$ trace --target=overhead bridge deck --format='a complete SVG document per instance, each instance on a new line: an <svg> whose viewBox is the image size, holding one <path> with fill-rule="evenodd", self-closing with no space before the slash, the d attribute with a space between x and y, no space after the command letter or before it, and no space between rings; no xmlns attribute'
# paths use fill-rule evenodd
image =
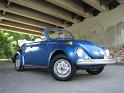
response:
<svg viewBox="0 0 124 93"><path fill-rule="evenodd" d="M119 5L122 0L0 0L0 29L6 29L10 31L20 32L28 34L32 34L38 36L42 35L41 34L41 30L42 32L45 27L58 27L63 28L71 26L77 23L81 22L86 19L91 18L98 15L98 14L107 10L109 10L113 9Z"/></svg>

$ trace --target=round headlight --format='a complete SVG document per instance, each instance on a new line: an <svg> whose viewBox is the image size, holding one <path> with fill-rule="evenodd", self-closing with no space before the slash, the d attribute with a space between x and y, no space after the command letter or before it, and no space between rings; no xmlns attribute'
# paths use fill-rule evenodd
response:
<svg viewBox="0 0 124 93"><path fill-rule="evenodd" d="M79 47L78 47L76 51L76 52L78 56L78 57L82 57L84 52L83 48Z"/></svg>
<svg viewBox="0 0 124 93"><path fill-rule="evenodd" d="M110 55L109 50L107 48L105 51L106 56L109 57Z"/></svg>

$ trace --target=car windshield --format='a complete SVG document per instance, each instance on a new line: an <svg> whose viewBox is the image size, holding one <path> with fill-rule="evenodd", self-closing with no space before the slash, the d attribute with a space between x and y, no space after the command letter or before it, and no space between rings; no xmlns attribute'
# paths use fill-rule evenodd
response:
<svg viewBox="0 0 124 93"><path fill-rule="evenodd" d="M53 39L73 39L73 37L70 32L64 30L56 29L51 29L53 30L49 30L48 33L50 38Z"/></svg>

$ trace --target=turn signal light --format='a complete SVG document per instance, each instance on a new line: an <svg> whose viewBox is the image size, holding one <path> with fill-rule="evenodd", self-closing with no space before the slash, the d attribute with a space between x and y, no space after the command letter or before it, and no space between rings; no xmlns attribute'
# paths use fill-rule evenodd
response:
<svg viewBox="0 0 124 93"><path fill-rule="evenodd" d="M71 45L74 43L71 41L68 42L66 42L66 44Z"/></svg>

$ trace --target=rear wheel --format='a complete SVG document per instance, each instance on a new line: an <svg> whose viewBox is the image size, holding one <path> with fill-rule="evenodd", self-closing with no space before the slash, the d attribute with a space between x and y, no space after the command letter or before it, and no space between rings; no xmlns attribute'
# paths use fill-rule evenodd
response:
<svg viewBox="0 0 124 93"><path fill-rule="evenodd" d="M22 63L21 62L20 55L17 55L15 58L14 62L15 64L15 69L18 71L23 71L24 69L24 67Z"/></svg>
<svg viewBox="0 0 124 93"><path fill-rule="evenodd" d="M94 68L86 69L86 70L89 74L94 75L96 75L102 72L104 68L105 67L92 67Z"/></svg>
<svg viewBox="0 0 124 93"><path fill-rule="evenodd" d="M70 61L65 55L61 54L57 56L52 59L50 67L51 72L53 76L56 80L65 81L72 79L72 78L75 74L76 72L76 68L73 63L70 62Z"/></svg>

